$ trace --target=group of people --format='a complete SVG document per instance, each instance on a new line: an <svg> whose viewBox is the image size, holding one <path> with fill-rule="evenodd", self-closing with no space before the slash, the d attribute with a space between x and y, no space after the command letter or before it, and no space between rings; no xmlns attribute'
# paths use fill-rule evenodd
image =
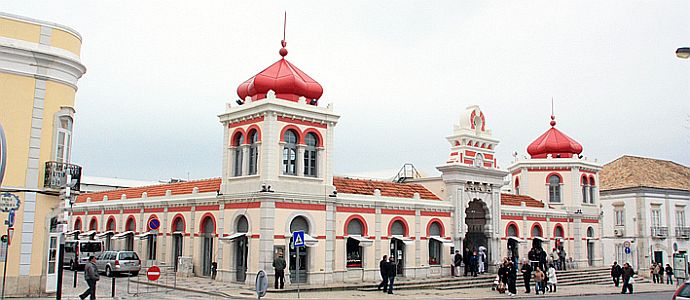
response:
<svg viewBox="0 0 690 300"><path fill-rule="evenodd" d="M523 260L520 270L522 274L525 288L525 293L531 293L531 281L534 277L535 289L537 296L540 292L544 293L548 290L550 292L556 292L557 280L556 270L554 265L550 264L546 272L544 272L539 264L532 264L527 260ZM497 290L501 293L505 292L506 287L510 296L513 296L517 294L516 284L517 276L517 270L513 262L506 258L504 260L498 270L497 281Z"/></svg>
<svg viewBox="0 0 690 300"><path fill-rule="evenodd" d="M459 277L461 268L464 267L464 277L469 275L475 277L485 272L485 267L487 259L486 248L481 245L478 250L476 249L470 252L469 248L465 248L464 255L460 253L460 251L456 249L453 259L451 270L451 276Z"/></svg>
<svg viewBox="0 0 690 300"><path fill-rule="evenodd" d="M624 294L628 291L631 295L633 292L634 279L633 277L635 273L630 264L626 262L622 267L618 265L616 261L614 261L611 270L611 275L613 279L614 284L617 288L620 284L620 280L622 276L623 287L621 293Z"/></svg>
<svg viewBox="0 0 690 300"><path fill-rule="evenodd" d="M382 280L378 287L379 290L383 289L383 293L393 294L394 281L397 274L397 265L394 256L391 256L389 260L387 255L384 255L379 265L380 269L380 273L382 278Z"/></svg>
<svg viewBox="0 0 690 300"><path fill-rule="evenodd" d="M663 276L666 275L666 284L673 284L673 269L668 263L665 267L662 267L662 263L652 262L650 269L650 274L652 278L654 283L664 284Z"/></svg>

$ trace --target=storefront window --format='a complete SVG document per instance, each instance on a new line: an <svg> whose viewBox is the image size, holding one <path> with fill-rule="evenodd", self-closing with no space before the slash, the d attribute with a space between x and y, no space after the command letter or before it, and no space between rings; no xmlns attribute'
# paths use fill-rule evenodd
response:
<svg viewBox="0 0 690 300"><path fill-rule="evenodd" d="M362 247L360 247L360 242L352 238L348 238L347 241L347 268L362 268Z"/></svg>

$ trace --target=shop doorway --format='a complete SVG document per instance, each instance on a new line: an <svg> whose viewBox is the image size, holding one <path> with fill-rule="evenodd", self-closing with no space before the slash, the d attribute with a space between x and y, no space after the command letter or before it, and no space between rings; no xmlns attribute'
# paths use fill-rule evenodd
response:
<svg viewBox="0 0 690 300"><path fill-rule="evenodd" d="M176 272L178 268L179 257L183 255L183 243L184 233L186 229L185 226L184 220L180 215L174 219L172 229L173 229L172 238L172 249L174 269Z"/></svg>
<svg viewBox="0 0 690 300"><path fill-rule="evenodd" d="M211 276L211 267L213 260L213 245L214 243L213 236L215 232L215 223L213 219L208 215L202 222L202 230L201 234L202 242L202 259L201 264L202 272L202 276Z"/></svg>
<svg viewBox="0 0 690 300"><path fill-rule="evenodd" d="M654 261L659 264L659 263L663 265L663 252L661 251L654 251Z"/></svg>
<svg viewBox="0 0 690 300"><path fill-rule="evenodd" d="M396 274L400 276L404 276L405 258L405 244L403 240L396 238L392 238L390 246L390 256L395 257L396 269Z"/></svg>
<svg viewBox="0 0 690 300"><path fill-rule="evenodd" d="M308 279L308 273L309 256L307 247L294 247L292 237L290 237L289 261L290 283L306 283ZM303 231L307 234L309 233L309 225L306 219L302 216L298 216L293 219L290 225L290 232ZM299 265L299 276L297 274L297 265ZM297 253L299 249L299 258ZM299 259L299 264L297 262Z"/></svg>
<svg viewBox="0 0 690 300"><path fill-rule="evenodd" d="M235 248L234 250L235 254L236 278L237 282L244 282L246 279L247 266L248 246L248 237L245 235L238 237L235 241ZM247 233L249 228L248 221L245 216L241 216L238 220L236 228L236 233Z"/></svg>

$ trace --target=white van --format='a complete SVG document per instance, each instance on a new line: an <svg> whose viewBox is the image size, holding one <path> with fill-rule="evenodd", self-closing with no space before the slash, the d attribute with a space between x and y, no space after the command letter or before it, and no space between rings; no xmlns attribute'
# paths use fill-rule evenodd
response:
<svg viewBox="0 0 690 300"><path fill-rule="evenodd" d="M93 256L97 257L102 254L104 247L103 241L89 240L70 240L65 242L65 246L63 262L65 266L69 266L70 270L75 270L83 268L88 261L89 256Z"/></svg>

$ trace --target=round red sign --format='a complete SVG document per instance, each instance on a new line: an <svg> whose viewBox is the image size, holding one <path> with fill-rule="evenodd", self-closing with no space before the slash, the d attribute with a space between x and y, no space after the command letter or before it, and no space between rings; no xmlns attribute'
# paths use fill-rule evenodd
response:
<svg viewBox="0 0 690 300"><path fill-rule="evenodd" d="M160 277L160 268L154 265L155 266L151 266L147 271L147 278L152 281L155 281L159 279Z"/></svg>

